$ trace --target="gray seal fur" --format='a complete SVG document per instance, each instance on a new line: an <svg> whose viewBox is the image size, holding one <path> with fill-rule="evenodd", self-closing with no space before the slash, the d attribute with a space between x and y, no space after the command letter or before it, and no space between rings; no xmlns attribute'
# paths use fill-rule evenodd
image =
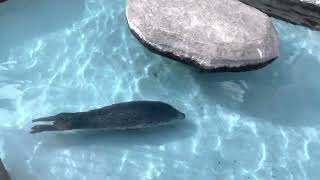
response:
<svg viewBox="0 0 320 180"><path fill-rule="evenodd" d="M156 101L134 101L130 102L127 102L115 104L97 109L85 112L67 113L62 113L52 116L36 119L32 122L44 122L50 124L42 124L33 126L31 133L37 133L45 131L60 131L76 129L97 129L97 128L113 130L134 129L153 127L167 125L173 123L177 120L185 118L185 114L179 111L170 105L162 102Z"/></svg>

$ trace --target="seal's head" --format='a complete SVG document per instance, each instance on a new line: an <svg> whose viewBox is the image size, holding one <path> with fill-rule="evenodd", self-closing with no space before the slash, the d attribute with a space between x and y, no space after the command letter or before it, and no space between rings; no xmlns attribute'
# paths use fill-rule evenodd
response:
<svg viewBox="0 0 320 180"><path fill-rule="evenodd" d="M151 111L151 115L152 117L150 118L154 126L160 125L171 124L177 122L177 121L185 119L185 114L181 112L172 106L168 104L163 103L159 103L159 104L153 106Z"/></svg>
<svg viewBox="0 0 320 180"><path fill-rule="evenodd" d="M179 111L178 118L179 119L185 119L186 117L186 115L184 113L180 112Z"/></svg>

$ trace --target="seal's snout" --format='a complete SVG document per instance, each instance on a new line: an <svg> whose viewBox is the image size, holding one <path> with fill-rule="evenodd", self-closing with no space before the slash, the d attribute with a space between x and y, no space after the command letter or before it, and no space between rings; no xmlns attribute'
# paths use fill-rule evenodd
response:
<svg viewBox="0 0 320 180"><path fill-rule="evenodd" d="M185 119L186 115L183 113L179 113L178 118L179 119Z"/></svg>

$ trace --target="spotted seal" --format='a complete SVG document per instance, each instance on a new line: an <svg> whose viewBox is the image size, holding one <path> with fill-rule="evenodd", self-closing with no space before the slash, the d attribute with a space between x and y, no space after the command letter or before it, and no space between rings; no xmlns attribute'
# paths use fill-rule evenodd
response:
<svg viewBox="0 0 320 180"><path fill-rule="evenodd" d="M76 129L102 129L115 130L134 129L154 127L166 125L171 124L175 122L180 119L185 119L185 114L179 111L175 108L168 104L162 102L156 101L130 101L132 102L127 102L115 104L97 109L84 112L66 113L62 113L52 116L37 119L33 120L34 123L38 123L42 122L47 124L42 124L36 125L32 127L31 133L39 133L45 131L60 131Z"/></svg>

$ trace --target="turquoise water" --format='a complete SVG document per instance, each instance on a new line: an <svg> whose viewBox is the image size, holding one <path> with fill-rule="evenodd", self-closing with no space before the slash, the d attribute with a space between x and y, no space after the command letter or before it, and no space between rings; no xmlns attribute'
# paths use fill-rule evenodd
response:
<svg viewBox="0 0 320 180"><path fill-rule="evenodd" d="M319 81L320 59L320 32L313 32L301 27L274 20L275 25L281 40L281 58L262 70L242 73L229 73L207 74L180 63L174 62L153 54L144 49L128 31L124 12L125 0L70 0L66 1L34 0L13 0L0 6L0 155L14 180L30 179L63 180L140 179L178 180L187 179L211 180L252 179L267 180L272 179L287 180L318 180L320 176L320 133L320 85ZM172 104L187 115L187 120L193 124L152 130L117 133L93 132L73 133L46 133L33 135L29 134L32 119L67 111L82 111L124 101L143 99L159 100Z"/></svg>

